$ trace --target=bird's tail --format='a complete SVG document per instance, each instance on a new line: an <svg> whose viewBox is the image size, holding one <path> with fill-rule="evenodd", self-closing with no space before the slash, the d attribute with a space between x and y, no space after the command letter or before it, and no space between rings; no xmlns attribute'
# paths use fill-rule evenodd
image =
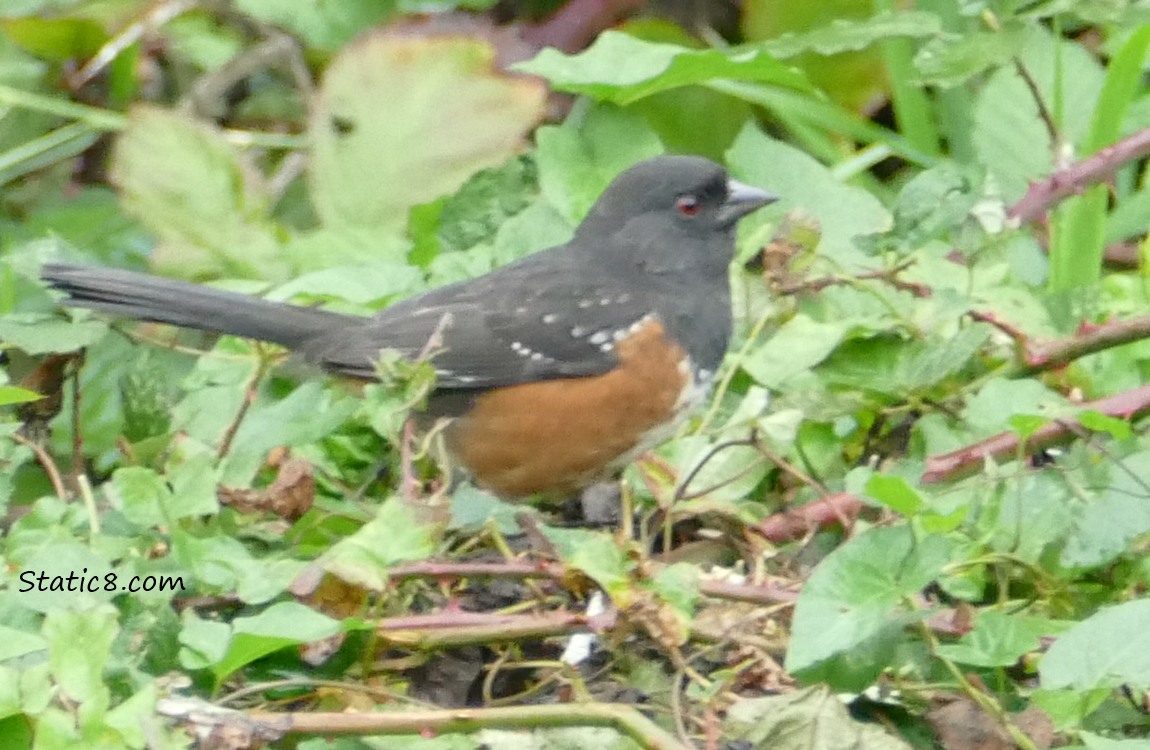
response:
<svg viewBox="0 0 1150 750"><path fill-rule="evenodd" d="M84 307L128 318L158 322L194 329L228 334L280 344L288 348L297 348L317 336L362 319L273 301L136 272L65 264L47 264L42 268L41 277L53 288L66 293L65 305L76 307Z"/></svg>

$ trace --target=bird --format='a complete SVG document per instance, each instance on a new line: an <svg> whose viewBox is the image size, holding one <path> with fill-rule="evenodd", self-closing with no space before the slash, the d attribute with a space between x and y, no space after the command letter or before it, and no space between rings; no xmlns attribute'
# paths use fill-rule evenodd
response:
<svg viewBox="0 0 1150 750"><path fill-rule="evenodd" d="M477 485L507 500L572 494L613 476L638 457L671 437L684 418L704 400L733 334L729 270L734 255L736 225L745 215L778 199L768 191L732 179L721 165L699 156L665 155L641 161L619 174L602 193L566 243L530 255L477 277L435 288L396 303L368 318L290 304L132 271L59 263L44 264L40 277L63 295L62 304L129 318L242 337L281 345L333 374L363 381L373 380L382 349L415 359L435 341L430 361L437 377L425 407L429 415L450 419L444 432L447 449Z"/></svg>

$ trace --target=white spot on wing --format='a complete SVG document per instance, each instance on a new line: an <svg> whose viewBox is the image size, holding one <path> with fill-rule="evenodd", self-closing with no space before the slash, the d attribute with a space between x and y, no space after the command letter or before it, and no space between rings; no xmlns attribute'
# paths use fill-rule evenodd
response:
<svg viewBox="0 0 1150 750"><path fill-rule="evenodd" d="M594 345L600 345L606 343L610 337L606 331L598 331L588 338L588 342Z"/></svg>
<svg viewBox="0 0 1150 750"><path fill-rule="evenodd" d="M547 324L551 324L557 321L559 316L554 313L549 313L544 315L543 315L541 319L543 323Z"/></svg>

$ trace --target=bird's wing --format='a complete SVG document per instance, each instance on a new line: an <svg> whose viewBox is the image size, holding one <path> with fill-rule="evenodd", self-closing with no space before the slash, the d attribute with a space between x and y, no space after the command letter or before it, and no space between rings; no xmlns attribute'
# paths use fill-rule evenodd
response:
<svg viewBox="0 0 1150 750"><path fill-rule="evenodd" d="M644 318L652 308L618 279L586 272L562 255L552 255L547 263L522 262L508 266L480 279L449 285L402 302L359 324L328 334L302 347L305 354L333 372L365 379L373 378L381 349L394 349L409 357L429 356L437 372L439 388L449 390L483 389L548 379L597 375L611 370L618 362L614 351L615 335Z"/></svg>

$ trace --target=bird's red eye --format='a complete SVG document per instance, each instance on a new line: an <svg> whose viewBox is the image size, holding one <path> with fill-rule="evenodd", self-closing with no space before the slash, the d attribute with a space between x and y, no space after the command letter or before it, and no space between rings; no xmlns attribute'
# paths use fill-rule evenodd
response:
<svg viewBox="0 0 1150 750"><path fill-rule="evenodd" d="M701 205L697 198L691 195L684 195L677 198L676 203L676 208L679 213L688 217L693 217L699 213Z"/></svg>

